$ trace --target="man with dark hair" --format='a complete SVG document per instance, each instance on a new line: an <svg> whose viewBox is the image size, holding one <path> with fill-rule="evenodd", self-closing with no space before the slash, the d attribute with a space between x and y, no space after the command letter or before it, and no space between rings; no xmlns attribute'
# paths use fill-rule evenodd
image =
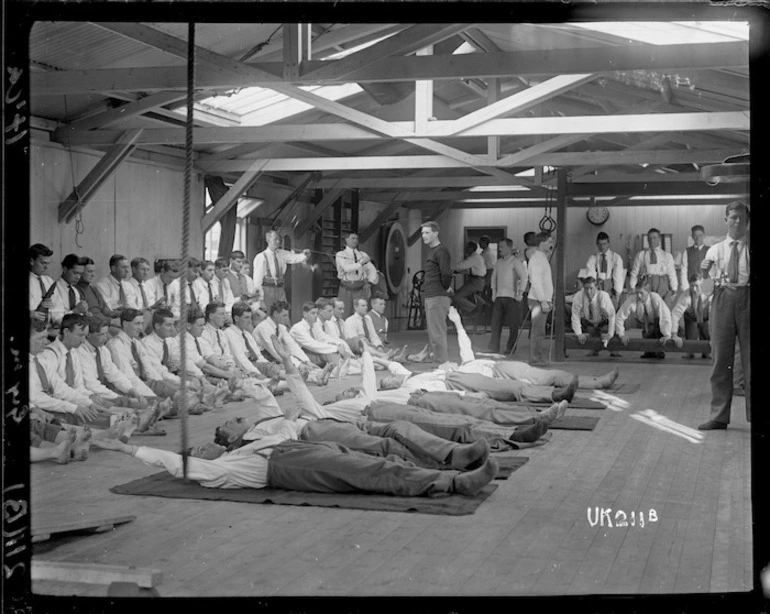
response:
<svg viewBox="0 0 770 614"><path fill-rule="evenodd" d="M213 261L205 260L200 265L200 275L199 282L200 292L197 292L198 306L203 313L207 304L217 302L218 298L215 281L215 265Z"/></svg>
<svg viewBox="0 0 770 614"><path fill-rule="evenodd" d="M188 261L188 267L185 275L181 275L174 280L169 288L169 292L171 301L168 305L176 319L179 319L181 315L181 306L183 301L190 309L198 310L199 306L198 296L204 291L204 286L201 286L199 274L200 261L191 257Z"/></svg>
<svg viewBox="0 0 770 614"><path fill-rule="evenodd" d="M693 245L686 248L681 255L681 264L682 278L688 282L692 277L701 278L703 274L701 267L703 261L706 255L708 247L705 243L705 228L701 225L694 225L691 229L691 237L693 241ZM682 284L682 290L686 289L686 284Z"/></svg>
<svg viewBox="0 0 770 614"><path fill-rule="evenodd" d="M303 306L303 318L289 329L289 333L304 351L310 360L319 367L325 367L328 363L336 366L340 365L340 356L337 345L315 338L313 328L318 318L318 309L314 302L305 302Z"/></svg>
<svg viewBox="0 0 770 614"><path fill-rule="evenodd" d="M345 315L347 316L353 313L353 304L356 299L362 298L368 301L371 296L371 286L377 282L377 274L369 255L359 250L359 238L357 233L352 231L345 237L346 248L336 253L335 258L337 276L340 281L338 297L345 303Z"/></svg>
<svg viewBox="0 0 770 614"><path fill-rule="evenodd" d="M586 265L588 276L594 277L598 289L609 293L616 311L624 288L625 280L625 273L621 256L609 249L610 242L609 235L602 231L597 234L596 242L597 252L589 256Z"/></svg>
<svg viewBox="0 0 770 614"><path fill-rule="evenodd" d="M161 308L155 311L152 316L151 332L142 339L142 343L146 349L156 371L162 374L164 381L168 381L177 386L181 386L181 380L178 375L180 368L178 342L176 338L177 332L175 325L175 316L170 309Z"/></svg>
<svg viewBox="0 0 770 614"><path fill-rule="evenodd" d="M364 298L354 300L354 313L346 319L343 325L344 339L353 351L357 354L361 355L365 349L375 356L384 359L390 359L396 350L386 350L382 341L376 333L372 319L367 313L368 309L368 303Z"/></svg>
<svg viewBox="0 0 770 614"><path fill-rule="evenodd" d="M306 249L299 253L295 253L281 248L281 238L277 231L271 230L265 234L266 244L266 249L259 253L253 260L253 284L255 291L261 291L262 301L262 309L267 311L273 302L280 301L286 301L287 297L284 286L284 279L287 268L290 265L306 262L310 254L310 250ZM233 285L235 296L237 294Z"/></svg>
<svg viewBox="0 0 770 614"><path fill-rule="evenodd" d="M670 308L669 303L674 297L678 289L678 279L672 255L661 248L661 232L656 228L651 228L647 234L649 247L636 254L630 273L630 288L636 288L638 276L644 274L650 282L650 290L660 295Z"/></svg>
<svg viewBox="0 0 770 614"><path fill-rule="evenodd" d="M697 428L704 430L717 430L726 429L729 423L734 389L733 370L736 350L735 345L738 339L745 388L746 418L751 421L750 320L750 257L749 228L750 212L748 206L743 201L733 201L727 205L725 213L727 236L725 240L709 248L701 265L704 272L715 280L711 311L711 345L714 356L714 364L711 377L712 398L710 419Z"/></svg>
<svg viewBox="0 0 770 614"><path fill-rule="evenodd" d="M172 303L172 285L179 275L179 264L178 260L168 259L163 261L160 272L154 277L146 281L145 286L147 293L148 302L156 307L163 306L169 307Z"/></svg>
<svg viewBox="0 0 770 614"><path fill-rule="evenodd" d="M229 344L230 351L237 365L247 374L260 379L266 377L278 380L285 375L279 365L266 359L252 333L253 329L252 322L252 308L248 303L238 302L233 305L232 312L232 318L233 324L225 329L223 333ZM277 383L273 382L269 386L274 390Z"/></svg>
<svg viewBox="0 0 770 614"><path fill-rule="evenodd" d="M50 265L53 252L47 246L40 244L34 244L29 248L30 268L29 295L29 306L31 318L40 321L47 321L49 310L53 308L53 298L46 296L54 283L53 279L46 274Z"/></svg>
<svg viewBox="0 0 770 614"><path fill-rule="evenodd" d="M608 292L598 289L596 281L591 275L582 279L582 289L575 294L572 302L571 317L572 329L581 345L585 343L588 336L601 338L606 344L615 333L615 319L616 313L614 305ZM599 352L592 349L587 355L592 356L598 356ZM614 351L611 355L617 355Z"/></svg>
<svg viewBox="0 0 770 614"><path fill-rule="evenodd" d="M439 238L440 227L436 221L429 221L422 224L421 231L423 243L429 247L422 287L424 299L429 342L433 353L433 358L436 363L442 364L448 361L447 338L447 326L446 322L449 310L451 306L452 282L451 255L447 247L442 244Z"/></svg>
<svg viewBox="0 0 770 614"><path fill-rule="evenodd" d="M702 296L700 289L700 275L693 275L688 281L688 291L682 292L672 311L672 333L674 341L678 348L683 346L683 339L677 335L682 321L686 340L710 340L709 325L709 310L712 296ZM694 353L683 354L684 359L694 359ZM711 359L710 352L702 353L702 358Z"/></svg>
<svg viewBox="0 0 770 614"><path fill-rule="evenodd" d="M53 305L50 311L51 321L54 325L58 325L65 314L72 313L77 313L84 315L88 313L88 304L77 287L83 272L83 267L78 256L74 254L68 254L61 263L61 278L55 283L56 288L52 297Z"/></svg>
<svg viewBox="0 0 770 614"><path fill-rule="evenodd" d="M510 354L516 342L520 325L522 300L528 283L528 273L525 261L513 255L513 240L505 238L499 243L500 258L496 261L490 282L491 286L491 297L493 301L490 342L486 351L499 354L503 326L509 326L509 334L506 346L506 354Z"/></svg>
<svg viewBox="0 0 770 614"><path fill-rule="evenodd" d="M616 314L616 333L624 345L628 345L629 339L626 333L625 322L631 314L635 315L637 321L642 329L642 338L647 339L658 339L662 347L672 335L672 323L671 312L662 297L651 289L650 280L643 276L638 281L634 293L628 297ZM644 358L665 358L665 352L645 352L640 356Z"/></svg>
<svg viewBox="0 0 770 614"><path fill-rule="evenodd" d="M151 293L148 287L150 269L151 267L149 262L146 258L140 257L136 257L130 262L132 275L129 281L137 298L137 308L142 310L147 311L157 308L154 291Z"/></svg>
<svg viewBox="0 0 770 614"><path fill-rule="evenodd" d="M110 320L111 333L116 332L120 327L119 310L113 310L108 307L101 292L99 292L93 282L96 276L95 271L96 267L94 261L88 257L80 257L79 262L84 268L77 286L88 306L89 313L102 315Z"/></svg>
<svg viewBox="0 0 770 614"><path fill-rule="evenodd" d="M462 287L452 296L452 302L456 307L467 315L473 315L479 307L469 299L474 295L483 291L485 287L487 271L485 260L477 251L479 246L475 242L471 241L465 245L464 259L454 267L453 274L467 273L466 280ZM492 270L490 269L490 279Z"/></svg>
<svg viewBox="0 0 770 614"><path fill-rule="evenodd" d="M535 235L533 242L538 248L529 256L528 265L528 277L529 281L528 304L531 314L529 361L531 366L544 367L549 366L549 355L545 353L543 347L546 335L546 323L548 315L552 308L553 296L554 291L549 256L553 248L553 240L549 232L540 232Z"/></svg>
<svg viewBox="0 0 770 614"><path fill-rule="evenodd" d="M245 374L236 363L231 351L229 343L224 333L224 329L227 317L223 303L212 303L207 305L204 314L206 324L203 329L201 337L206 341L213 351L213 355L207 358L208 362L222 369L235 371L245 376Z"/></svg>
<svg viewBox="0 0 770 614"><path fill-rule="evenodd" d="M223 258L217 258L214 262L214 267L215 279L212 280L215 291L215 297L217 300L212 302L219 302L224 304L226 313L230 313L236 301L231 289L230 282L228 278L229 264L227 259Z"/></svg>
<svg viewBox="0 0 770 614"><path fill-rule="evenodd" d="M242 271L245 259L245 255L241 250L236 250L231 252L229 260L229 267L227 275L231 290L236 301L249 302L258 296L252 279Z"/></svg>
<svg viewBox="0 0 770 614"><path fill-rule="evenodd" d="M528 231L523 235L523 239L525 246L523 254L524 259L528 264L530 256L533 252L537 250L536 235L535 231Z"/></svg>
<svg viewBox="0 0 770 614"><path fill-rule="evenodd" d="M127 281L130 274L130 267L128 259L124 256L117 253L111 257L109 262L110 274L102 278L96 285L97 289L101 292L106 304L110 309L115 310L126 308L132 308L137 309L139 306L139 301L132 285Z"/></svg>
<svg viewBox="0 0 770 614"><path fill-rule="evenodd" d="M387 318L384 313L386 308L386 297L378 293L371 298L370 302L371 308L367 314L371 319L376 334L380 338L384 345L389 345L388 335L389 323Z"/></svg>
<svg viewBox="0 0 770 614"><path fill-rule="evenodd" d="M340 314L344 309L344 305L341 300L321 297L314 302L318 310L318 317L313 326L313 334L314 338L336 346L339 353L342 359L349 359L352 355L352 351L350 347L343 338L342 327L338 327L336 323L332 321L334 318L335 303L339 304L339 308Z"/></svg>

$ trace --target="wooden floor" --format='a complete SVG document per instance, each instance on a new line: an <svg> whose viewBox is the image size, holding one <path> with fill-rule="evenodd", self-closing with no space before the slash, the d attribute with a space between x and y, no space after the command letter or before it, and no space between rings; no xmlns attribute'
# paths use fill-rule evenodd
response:
<svg viewBox="0 0 770 614"><path fill-rule="evenodd" d="M456 517L384 512L184 500L112 495L107 488L158 471L122 454L95 450L88 461L61 466L41 463L32 468L34 524L133 514L138 519L107 533L56 540L36 545L35 555L46 559L158 568L165 574L158 590L162 596L271 595L482 595L654 593L747 591L751 589L750 439L743 397L735 401L729 430L707 433L702 443L693 443L630 418L631 413L650 408L683 425L694 427L709 416L709 361L669 353L664 361L642 361L637 354L620 359L586 358L573 350L562 368L580 374L599 374L618 364L623 382L642 384L637 394L617 396L619 402L603 412L569 409L570 414L602 417L593 432L556 430L547 446L518 452L531 460L504 482L473 516ZM244 414L241 406L230 405L214 413L191 417L191 444L213 438L214 427L226 417ZM616 509L645 517L645 527L590 526L586 509L611 508L614 526ZM104 595L105 587L42 582L32 586L37 593ZM144 444L178 450L179 424L166 422L167 438L142 438ZM425 332L406 332L394 335L394 341L409 342L414 352L425 343ZM330 399L341 384L335 383L326 389L316 388L320 400ZM487 335L472 336L476 349L486 348ZM526 339L515 357L526 357ZM293 401L289 394L279 397L282 406ZM648 522L651 508L657 513L657 522Z"/></svg>

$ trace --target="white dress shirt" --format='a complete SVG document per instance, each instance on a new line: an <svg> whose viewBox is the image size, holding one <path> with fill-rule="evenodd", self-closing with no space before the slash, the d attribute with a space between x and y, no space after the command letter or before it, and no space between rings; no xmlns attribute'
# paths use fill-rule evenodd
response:
<svg viewBox="0 0 770 614"><path fill-rule="evenodd" d="M698 294L693 292L688 291L681 294L671 311L672 325L672 330L675 334L679 329L680 323L684 315L693 305L693 298L697 304ZM708 322L711 297L701 298L701 307L704 322Z"/></svg>
<svg viewBox="0 0 770 614"><path fill-rule="evenodd" d="M234 325L232 325L223 330L223 335L237 366L243 369L245 372L257 375L262 376L261 372L257 369L249 357L249 347L254 354L257 362L267 362L254 338L250 332L245 331Z"/></svg>
<svg viewBox="0 0 770 614"><path fill-rule="evenodd" d="M664 337L670 337L672 332L672 318L670 309L659 295L654 292L649 292L647 300L644 305L645 311L650 319L658 321L661 332ZM639 303L636 294L632 294L625 301L616 314L616 333L619 338L625 336L625 322L629 315L637 313L637 308Z"/></svg>
<svg viewBox="0 0 770 614"><path fill-rule="evenodd" d="M91 393L86 388L79 356L74 350L67 350L60 338L57 338L46 346L37 356L38 360L46 366L46 371L55 370L64 382L85 399L89 398ZM66 364L68 353L72 356L72 361L74 378L74 382L70 385L66 383ZM90 400L83 404L90 405Z"/></svg>
<svg viewBox="0 0 770 614"><path fill-rule="evenodd" d="M612 288L619 297L622 294L625 282L625 275L622 258L619 254L609 249L605 253L607 264L607 268L606 272L601 272L601 258L602 254L599 252L590 255L586 263L586 268L588 272L588 276L592 276L598 281L602 281L608 279L612 280Z"/></svg>
<svg viewBox="0 0 770 614"><path fill-rule="evenodd" d="M132 388L131 382L127 376L118 369L112 360L109 350L105 347L96 348L87 339L74 351L78 354L85 387L88 391L108 399L114 399L119 395L114 391L118 390L121 394L128 394ZM107 382L102 382L99 378L99 371L97 365L97 359L100 363ZM107 384L111 384L115 389L111 389Z"/></svg>
<svg viewBox="0 0 770 614"><path fill-rule="evenodd" d="M127 375L135 386L137 380L142 381L139 376L141 372L145 380L163 381L163 374L155 368L155 361L152 361L149 353L143 344L137 339L132 340L122 329L116 336L108 340L107 345L114 363L123 373ZM141 369L134 357L132 348L135 347L141 363Z"/></svg>
<svg viewBox="0 0 770 614"><path fill-rule="evenodd" d="M253 283L255 288L261 288L265 277L284 278L288 264L304 263L308 257L302 253L294 253L290 251L279 249L274 252L268 248L261 252L254 258L252 267L253 273ZM276 258L278 262L278 271L275 270L275 262ZM253 289L248 292L253 292Z"/></svg>
<svg viewBox="0 0 770 614"><path fill-rule="evenodd" d="M335 323L330 320L323 323L319 317L313 325L313 336L316 340L324 342L328 344L335 345L338 349L338 351L343 350L350 352L350 348L346 342L339 335L340 332ZM330 329L337 333L337 336L330 334L325 327L330 324Z"/></svg>
<svg viewBox="0 0 770 614"><path fill-rule="evenodd" d="M582 334L581 318L592 321L595 326L601 323L604 319L608 319L608 333L611 338L614 334L615 328L615 320L616 312L610 296L608 292L602 290L598 290L593 300L589 300L583 288L574 295L572 305L571 320L573 332L577 335Z"/></svg>
<svg viewBox="0 0 770 614"><path fill-rule="evenodd" d="M136 308L144 311L150 309L158 299L155 298L157 289L157 283L149 284L154 278L141 282L141 288L140 290L140 283L135 278L131 277L128 281L134 292L136 299ZM144 290L144 294L146 298L146 307L143 303L143 300L141 289ZM162 296L162 282L161 284L161 298Z"/></svg>
<svg viewBox="0 0 770 614"><path fill-rule="evenodd" d="M202 277L199 277L194 285L194 290L201 312L204 313L208 304L217 302L218 294L218 280L215 276L210 282L205 281Z"/></svg>
<svg viewBox="0 0 770 614"><path fill-rule="evenodd" d="M729 267L730 257L732 250L732 244L735 240L727 236L726 240L718 243L708 249L704 262L715 263L709 270L709 276L713 278L719 278L723 276L727 279L729 278ZM750 257L746 235L742 239L738 240L739 260L738 274L738 286L749 285L750 273Z"/></svg>
<svg viewBox="0 0 770 614"><path fill-rule="evenodd" d="M483 277L486 275L487 267L481 254L474 253L469 256L454 266L454 270L459 271L469 270L472 275L479 277Z"/></svg>
<svg viewBox="0 0 770 614"><path fill-rule="evenodd" d="M551 267L547 257L544 252L538 249L531 254L528 264L528 274L530 285L528 295L528 299L544 302L551 302L553 299L553 287Z"/></svg>
<svg viewBox="0 0 770 614"><path fill-rule="evenodd" d="M344 323L343 330L344 336L347 341L360 337L367 339L370 344L376 348L380 348L383 344L376 332L371 318L367 315L363 316L354 313L346 319ZM364 328L366 325L366 331Z"/></svg>
<svg viewBox="0 0 770 614"><path fill-rule="evenodd" d="M651 264L650 261L651 249L646 249L637 253L632 266L630 276L630 289L633 291L636 287L637 279L640 274L666 276L669 278L669 289L675 293L678 289L678 281L673 256L659 247L655 250L657 263Z"/></svg>
<svg viewBox="0 0 770 614"><path fill-rule="evenodd" d="M58 413L74 413L79 405L90 406L92 402L87 398L83 398L83 395L70 388L59 375L57 369L53 367L51 363L38 362L42 367L48 381L49 389L45 389L39 375L34 355L29 354L29 402L31 406L51 412Z"/></svg>
<svg viewBox="0 0 770 614"><path fill-rule="evenodd" d="M281 356L276 352L272 342L271 336L276 335L285 343L291 354L292 360L297 366L300 363L309 363L310 359L294 339L289 333L284 325L276 325L272 318L268 317L258 324L254 331L254 336L262 349L266 351L282 364Z"/></svg>
<svg viewBox="0 0 770 614"><path fill-rule="evenodd" d="M149 279L144 282L145 291L147 295L147 299L150 305L153 305L162 299L166 300L167 304L170 304L170 299L167 295L167 288L172 284L173 280L164 287L164 283L160 274ZM141 295L139 298L141 302Z"/></svg>
<svg viewBox="0 0 770 614"><path fill-rule="evenodd" d="M163 339L154 331L142 339L142 343L146 350L155 370L161 373L164 380L177 384L181 381L179 377L171 372L163 362L164 345L167 345L168 356L168 360L179 362L180 353L177 340L174 336Z"/></svg>
<svg viewBox="0 0 770 614"><path fill-rule="evenodd" d="M313 331L307 321L303 318L292 326L289 332L294 339L302 348L321 355L332 354L338 352L338 348L336 344L331 344L320 339L316 339Z"/></svg>
<svg viewBox="0 0 770 614"><path fill-rule="evenodd" d="M175 318L179 319L181 312L181 304L183 300L186 303L195 305L196 308L200 308L203 314L208 303L206 286L198 276L191 284L185 276L174 279L169 285L168 290L169 298L170 302L169 306ZM190 295L190 285L192 285L192 291L195 297L195 303ZM202 307L199 306L203 303Z"/></svg>
<svg viewBox="0 0 770 614"><path fill-rule="evenodd" d="M50 311L51 319L52 323L59 324L64 315L73 312L70 308L69 290L70 286L64 279L61 278L54 283L56 288L52 296L53 305ZM71 286L72 290L74 291L76 304L86 299L80 290L75 286Z"/></svg>
<svg viewBox="0 0 770 614"><path fill-rule="evenodd" d="M207 323L202 332L201 337L207 341L212 351L215 358L222 361L229 367L235 367L236 363L230 349L228 341L224 334L224 331L216 328L210 323Z"/></svg>
<svg viewBox="0 0 770 614"><path fill-rule="evenodd" d="M231 315L232 308L235 303L235 298L232 292L230 282L226 277L222 279L215 276L211 282L214 289L215 297L216 298L225 305L226 312L230 317Z"/></svg>
<svg viewBox="0 0 770 614"><path fill-rule="evenodd" d="M54 282L52 278L46 275L38 276L30 272L29 287L29 307L30 311L35 311L42 300L43 292L41 294L40 280L42 280L46 293Z"/></svg>
<svg viewBox="0 0 770 614"><path fill-rule="evenodd" d="M126 280L118 280L110 274L102 278L95 284L97 289L100 291L107 305L112 311L122 307L120 300L120 288L122 285L125 295L125 307L140 309L140 301L135 294L133 286Z"/></svg>
<svg viewBox="0 0 770 614"><path fill-rule="evenodd" d="M189 331L184 331L185 339L185 361L183 366L181 356L181 344L182 334L174 339L174 343L169 345L169 355L170 359L178 363L184 371L194 377L204 377L205 375L201 368L207 362L203 354L211 351L207 343L204 339L200 338L196 339Z"/></svg>
<svg viewBox="0 0 770 614"><path fill-rule="evenodd" d="M377 271L370 261L364 264L361 261L363 257L368 255L357 249L353 250L347 246L346 248L336 253L335 258L338 279L348 282L368 281L373 284L377 284L378 276Z"/></svg>
<svg viewBox="0 0 770 614"><path fill-rule="evenodd" d="M529 278L526 262L517 258L511 254L503 258L497 260L494 265L490 283L493 300L499 297L506 297L521 300L526 289Z"/></svg>
<svg viewBox="0 0 770 614"><path fill-rule="evenodd" d="M337 339L344 340L344 322L342 322L335 316L333 316L323 324L324 332L331 337Z"/></svg>

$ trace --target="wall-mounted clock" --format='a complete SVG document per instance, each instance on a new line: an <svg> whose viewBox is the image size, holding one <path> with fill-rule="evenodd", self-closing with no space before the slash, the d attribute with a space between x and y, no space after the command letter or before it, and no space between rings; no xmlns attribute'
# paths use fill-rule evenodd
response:
<svg viewBox="0 0 770 614"><path fill-rule="evenodd" d="M588 221L595 225L599 226L603 224L608 220L609 216L609 209L604 206L592 206L587 209L587 217Z"/></svg>

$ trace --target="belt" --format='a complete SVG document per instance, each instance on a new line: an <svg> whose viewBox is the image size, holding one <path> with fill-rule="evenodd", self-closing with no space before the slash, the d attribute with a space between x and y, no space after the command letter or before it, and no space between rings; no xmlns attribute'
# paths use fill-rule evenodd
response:
<svg viewBox="0 0 770 614"><path fill-rule="evenodd" d="M264 286L273 287L283 287L284 283L283 279L278 280L265 278L263 281L262 285Z"/></svg>
<svg viewBox="0 0 770 614"><path fill-rule="evenodd" d="M470 274L469 276L470 278L485 279L486 276L484 275L481 276L477 275Z"/></svg>
<svg viewBox="0 0 770 614"><path fill-rule="evenodd" d="M750 284L740 285L727 283L723 283L720 287L735 291L737 290L748 289L750 286Z"/></svg>

